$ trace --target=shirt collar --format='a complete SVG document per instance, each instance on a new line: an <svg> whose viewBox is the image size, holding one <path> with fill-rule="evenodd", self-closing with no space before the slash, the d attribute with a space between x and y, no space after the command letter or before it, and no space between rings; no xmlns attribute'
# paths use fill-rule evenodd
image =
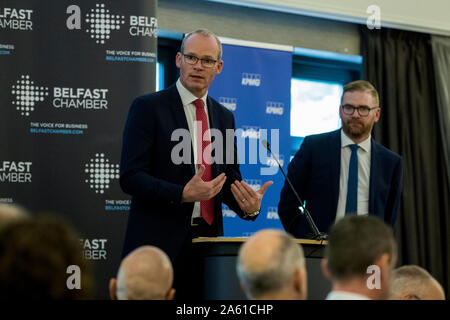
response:
<svg viewBox="0 0 450 320"><path fill-rule="evenodd" d="M344 133L343 129L341 129L341 148L347 147L348 146L355 143ZM371 150L371 135L369 135L369 137L363 141L358 144L359 147L366 152L370 152Z"/></svg>
<svg viewBox="0 0 450 320"><path fill-rule="evenodd" d="M192 94L189 90L184 87L179 78L176 83L176 86L180 96L183 106L186 106L190 104L194 101L198 99L195 95ZM206 99L208 91L201 99L203 100L205 107L206 105Z"/></svg>
<svg viewBox="0 0 450 320"><path fill-rule="evenodd" d="M360 294L345 291L341 291L335 290L337 291L332 291L327 295L326 300L370 300L368 297Z"/></svg>

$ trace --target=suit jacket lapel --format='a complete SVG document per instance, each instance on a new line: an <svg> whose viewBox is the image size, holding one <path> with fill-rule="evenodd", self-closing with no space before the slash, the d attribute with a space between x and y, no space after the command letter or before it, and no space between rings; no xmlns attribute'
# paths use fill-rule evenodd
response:
<svg viewBox="0 0 450 320"><path fill-rule="evenodd" d="M331 181L332 191L331 198L334 205L333 210L334 214L336 213L339 194L340 172L341 150L341 134L340 129L333 132L330 137L329 144L331 160Z"/></svg>
<svg viewBox="0 0 450 320"><path fill-rule="evenodd" d="M377 184L377 176L378 172L380 172L379 168L378 149L375 141L372 137L371 142L371 156L370 171L369 194L369 214L375 214L375 201L376 197L375 192L377 189L376 182Z"/></svg>
<svg viewBox="0 0 450 320"><path fill-rule="evenodd" d="M210 129L214 128L215 129L219 129L218 126L218 122L217 107L209 96L207 96L207 104L208 114ZM212 174L213 178L217 176L219 174L217 169L217 165L213 162L212 169Z"/></svg>
<svg viewBox="0 0 450 320"><path fill-rule="evenodd" d="M168 88L170 91L169 98L170 96L169 106L168 106L171 114L175 120L175 128L186 129L189 133L189 129L180 95L179 94L175 84ZM193 175L195 174L194 159L192 143L191 144L191 170Z"/></svg>

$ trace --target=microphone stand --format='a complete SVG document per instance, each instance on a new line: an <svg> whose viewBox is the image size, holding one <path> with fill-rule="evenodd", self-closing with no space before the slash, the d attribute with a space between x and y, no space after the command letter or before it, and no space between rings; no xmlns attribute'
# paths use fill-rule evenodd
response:
<svg viewBox="0 0 450 320"><path fill-rule="evenodd" d="M272 152L268 143L267 140L262 140L262 144L270 153L277 163L281 171L289 185L292 191L300 204L298 208L301 214L305 216L308 223L314 234L313 239L321 241L326 240L329 236L325 233L320 232L313 220L309 212L304 205L292 184L290 180L285 173L282 168L278 160Z"/></svg>

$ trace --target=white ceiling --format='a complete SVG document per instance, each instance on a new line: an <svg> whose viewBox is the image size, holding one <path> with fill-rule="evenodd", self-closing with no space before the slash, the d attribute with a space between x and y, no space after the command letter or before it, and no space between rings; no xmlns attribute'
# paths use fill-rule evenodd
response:
<svg viewBox="0 0 450 320"><path fill-rule="evenodd" d="M450 36L450 0L429 0L427 1L419 0L339 0L268 0L208 0L214 2L219 2L234 5L250 7L310 16L355 23L362 24L366 24L368 18L373 12L367 13L368 6L375 5L380 8L381 27L386 27L427 33L445 35Z"/></svg>

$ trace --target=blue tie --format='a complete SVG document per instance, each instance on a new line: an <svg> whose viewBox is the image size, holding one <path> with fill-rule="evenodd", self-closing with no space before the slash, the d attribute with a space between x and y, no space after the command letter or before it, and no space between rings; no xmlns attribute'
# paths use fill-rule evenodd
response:
<svg viewBox="0 0 450 320"><path fill-rule="evenodd" d="M351 150L351 154L349 166L348 183L347 192L347 196L345 214L356 214L357 210L357 202L358 180L358 160L357 151L359 146L355 144L349 145Z"/></svg>

